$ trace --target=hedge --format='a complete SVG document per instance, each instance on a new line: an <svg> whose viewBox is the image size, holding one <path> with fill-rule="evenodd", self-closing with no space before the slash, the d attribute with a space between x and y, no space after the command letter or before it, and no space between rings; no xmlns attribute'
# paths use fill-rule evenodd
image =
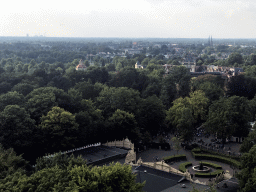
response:
<svg viewBox="0 0 256 192"><path fill-rule="evenodd" d="M179 166L179 170L182 172L186 172L186 167L191 166L192 166L192 163L190 162L184 162L186 163L181 163Z"/></svg>
<svg viewBox="0 0 256 192"><path fill-rule="evenodd" d="M216 156L221 155L219 156L230 158L230 156L228 155L217 152L211 151L211 150L196 148L192 149L192 152L197 153L202 153L200 152L214 155L218 155ZM232 156L232 159L239 161L240 161L240 157Z"/></svg>
<svg viewBox="0 0 256 192"><path fill-rule="evenodd" d="M195 173L195 177L201 177L205 178L216 177L216 176L221 174L225 171L221 170L216 170L216 171L209 173Z"/></svg>
<svg viewBox="0 0 256 192"><path fill-rule="evenodd" d="M203 165L211 167L217 169L222 169L222 167L220 165L212 163L206 162L202 162Z"/></svg>
<svg viewBox="0 0 256 192"><path fill-rule="evenodd" d="M172 161L181 160L186 160L186 155L182 154L182 155L168 156L163 158L163 160L167 163Z"/></svg>
<svg viewBox="0 0 256 192"><path fill-rule="evenodd" d="M232 159L225 157L215 155L207 154L197 154L193 152L192 151L192 155L193 155L195 159L199 160L204 159L214 161L222 162L227 164L232 165L239 169L241 168L241 164L240 162L233 159Z"/></svg>

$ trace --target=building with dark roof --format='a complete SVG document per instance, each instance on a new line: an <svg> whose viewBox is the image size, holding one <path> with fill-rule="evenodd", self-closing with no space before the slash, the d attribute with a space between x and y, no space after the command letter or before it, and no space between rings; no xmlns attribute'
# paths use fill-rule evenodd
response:
<svg viewBox="0 0 256 192"><path fill-rule="evenodd" d="M172 191L179 192L179 191L183 192L187 192L192 190L193 189L193 185L198 189L206 189L210 188L206 185L199 184L195 183L192 183L185 178L184 176L164 171L145 166L141 165L134 169L133 173L136 174L136 182L138 182L142 183L146 180L146 183L142 190L146 192L167 192Z"/></svg>

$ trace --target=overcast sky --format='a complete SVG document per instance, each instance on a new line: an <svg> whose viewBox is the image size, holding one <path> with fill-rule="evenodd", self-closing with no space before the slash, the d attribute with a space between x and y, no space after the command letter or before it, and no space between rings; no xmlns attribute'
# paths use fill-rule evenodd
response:
<svg viewBox="0 0 256 192"><path fill-rule="evenodd" d="M44 35L48 37L149 37L172 38L208 38L209 34L216 38L256 38L256 0L156 0L82 0L73 0L69 1L49 0L40 1L28 0L7 0L2 4L0 12L0 36L26 36L27 33L31 36L40 35Z"/></svg>

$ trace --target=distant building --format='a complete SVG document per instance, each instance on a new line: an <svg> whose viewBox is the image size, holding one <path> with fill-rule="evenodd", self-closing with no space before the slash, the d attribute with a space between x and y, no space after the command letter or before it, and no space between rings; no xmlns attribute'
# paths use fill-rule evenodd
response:
<svg viewBox="0 0 256 192"><path fill-rule="evenodd" d="M135 68L141 68L142 69L147 67L140 65L140 62L138 60L135 65Z"/></svg>
<svg viewBox="0 0 256 192"><path fill-rule="evenodd" d="M127 53L131 55L138 54L140 54L142 49L125 49L125 53Z"/></svg>
<svg viewBox="0 0 256 192"><path fill-rule="evenodd" d="M78 62L80 63L76 66L76 70L82 70L80 71L86 70L87 67L85 66L82 60L82 59Z"/></svg>
<svg viewBox="0 0 256 192"><path fill-rule="evenodd" d="M208 41L208 46L213 46L212 36L209 36Z"/></svg>
<svg viewBox="0 0 256 192"><path fill-rule="evenodd" d="M165 73L168 73L166 74L170 73L171 69L172 69L173 65L169 64L166 64L162 65L162 66L165 71Z"/></svg>

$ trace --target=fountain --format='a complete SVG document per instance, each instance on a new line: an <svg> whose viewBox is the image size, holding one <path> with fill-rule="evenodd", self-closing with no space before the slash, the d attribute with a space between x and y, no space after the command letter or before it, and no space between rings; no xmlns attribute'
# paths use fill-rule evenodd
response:
<svg viewBox="0 0 256 192"><path fill-rule="evenodd" d="M197 172L205 172L205 173L210 171L210 168L206 166L203 166L202 162L200 162L200 165L193 166L192 169Z"/></svg>

